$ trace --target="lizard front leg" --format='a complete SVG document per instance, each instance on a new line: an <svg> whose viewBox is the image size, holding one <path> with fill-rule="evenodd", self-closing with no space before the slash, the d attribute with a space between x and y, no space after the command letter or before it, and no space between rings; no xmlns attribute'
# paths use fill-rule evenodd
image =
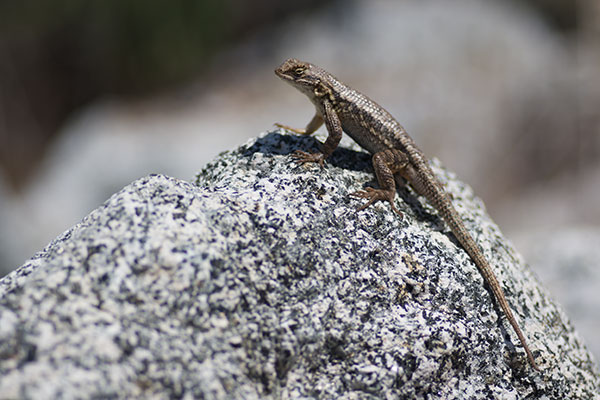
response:
<svg viewBox="0 0 600 400"><path fill-rule="evenodd" d="M364 209L378 201L388 201L393 211L402 216L402 213L394 206L394 200L396 192L395 174L399 175L403 177L409 177L412 171L412 167L406 154L399 150L393 149L376 152L371 159L380 188L379 189L368 187L364 190L358 191L350 194L351 196L368 199L367 203L358 208L357 212Z"/></svg>
<svg viewBox="0 0 600 400"><path fill-rule="evenodd" d="M302 164L316 162L323 168L325 159L327 159L337 147L341 139L343 131L340 120L329 101L324 100L322 113L318 111L307 127L307 131L312 124L313 126L317 124L315 121L318 115L321 115L321 122L319 125L324 122L328 131L328 136L326 140L321 146L320 152L312 153L296 150L293 156L296 162Z"/></svg>
<svg viewBox="0 0 600 400"><path fill-rule="evenodd" d="M315 114L311 120L307 125L305 129L299 129L278 123L275 123L275 126L291 131L298 134L305 135L309 135L315 132L323 123L323 118L318 109Z"/></svg>

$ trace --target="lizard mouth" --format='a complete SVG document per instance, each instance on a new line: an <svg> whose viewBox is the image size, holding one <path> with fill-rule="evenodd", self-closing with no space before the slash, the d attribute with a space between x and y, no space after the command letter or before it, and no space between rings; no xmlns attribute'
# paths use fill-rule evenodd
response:
<svg viewBox="0 0 600 400"><path fill-rule="evenodd" d="M280 78L284 80L289 80L290 78L289 76L285 74L282 67L284 65L280 66L274 70L275 74Z"/></svg>
<svg viewBox="0 0 600 400"><path fill-rule="evenodd" d="M300 65L300 63L297 59L290 58L285 61L279 66L274 70L275 74L282 79L286 81L294 81L295 79L293 73L294 69Z"/></svg>

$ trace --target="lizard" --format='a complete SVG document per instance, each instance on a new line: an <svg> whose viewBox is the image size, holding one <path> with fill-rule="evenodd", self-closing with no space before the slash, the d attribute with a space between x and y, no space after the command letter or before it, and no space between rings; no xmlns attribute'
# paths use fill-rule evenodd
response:
<svg viewBox="0 0 600 400"><path fill-rule="evenodd" d="M406 131L389 112L366 96L349 87L325 70L313 64L290 58L274 70L275 74L307 96L316 108L316 113L304 129L296 129L280 124L275 124L279 127L300 134L309 135L325 124L328 134L325 142L321 144L320 151L312 153L296 150L292 156L298 164L317 163L323 168L325 161L337 147L344 132L372 155L372 162L379 188L368 187L363 190L351 193L350 196L368 200L356 210L362 210L379 201L388 202L394 212L401 216L402 214L394 205L396 189L407 183L433 206L446 223L457 240L477 267L516 334L525 351L529 363L535 370L539 370L534 357L507 301L504 291L482 251L468 231L453 205L451 198L433 172L426 157Z"/></svg>

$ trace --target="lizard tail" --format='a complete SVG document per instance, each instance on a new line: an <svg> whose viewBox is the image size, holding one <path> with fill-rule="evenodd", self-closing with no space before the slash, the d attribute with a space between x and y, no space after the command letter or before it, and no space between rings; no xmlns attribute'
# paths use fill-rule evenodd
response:
<svg viewBox="0 0 600 400"><path fill-rule="evenodd" d="M456 211L452 210L451 216L448 218L447 222L451 230L462 246L478 268L487 283L500 307L506 316L510 324L514 330L526 353L529 363L535 370L539 370L533 355L509 305L504 292L500 284L492 270L490 265L480 249L471 236L466 230L463 223L458 218Z"/></svg>
<svg viewBox="0 0 600 400"><path fill-rule="evenodd" d="M464 249L476 265L493 294L496 300L518 337L526 353L529 363L535 370L539 370L533 355L508 303L504 292L491 267L480 248L475 242L471 235L466 229L461 219L453 206L450 198L440 185L425 179L419 179L417 191L424 195L427 199L438 211L449 226L451 231Z"/></svg>

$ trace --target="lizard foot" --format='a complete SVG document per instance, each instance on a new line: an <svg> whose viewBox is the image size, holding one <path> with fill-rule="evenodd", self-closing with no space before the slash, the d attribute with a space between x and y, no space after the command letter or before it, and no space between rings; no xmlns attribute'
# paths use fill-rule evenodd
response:
<svg viewBox="0 0 600 400"><path fill-rule="evenodd" d="M378 201L388 201L393 211L402 217L402 212L395 207L394 202L395 191L391 190L377 189L368 187L364 190L358 191L350 194L350 196L368 199L367 203L358 208L357 207L357 211L361 211Z"/></svg>
<svg viewBox="0 0 600 400"><path fill-rule="evenodd" d="M296 150L292 156L295 160L295 162L300 164L309 163L318 163L322 169L324 167L324 163L325 159L324 154L320 153L310 153L298 150Z"/></svg>

